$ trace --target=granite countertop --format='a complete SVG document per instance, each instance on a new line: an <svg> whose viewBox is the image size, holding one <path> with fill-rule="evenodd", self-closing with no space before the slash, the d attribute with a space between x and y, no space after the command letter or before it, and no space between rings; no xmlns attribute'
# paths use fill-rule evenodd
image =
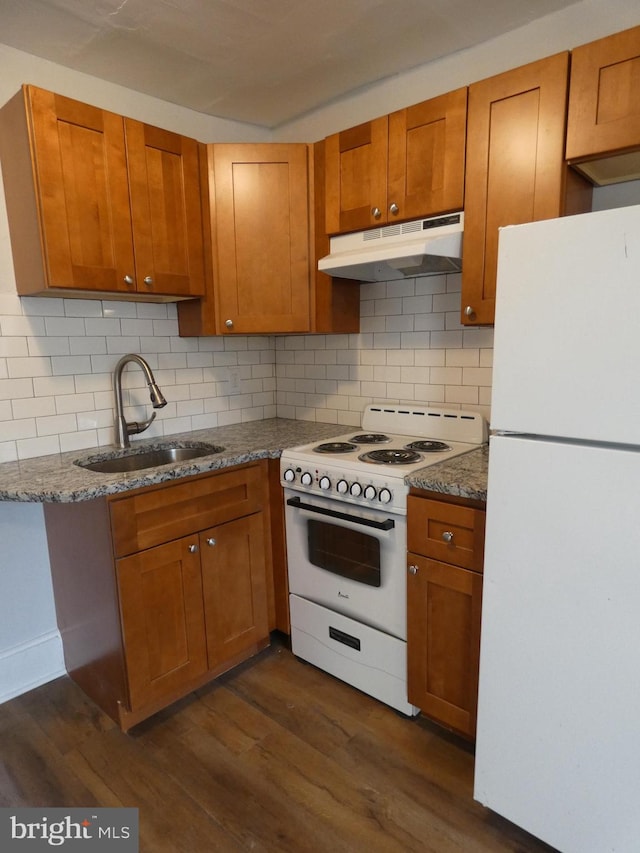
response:
<svg viewBox="0 0 640 853"><path fill-rule="evenodd" d="M404 480L412 487L468 499L486 501L487 493L487 481L489 450L488 445L484 445L476 450L437 464L415 471Z"/></svg>
<svg viewBox="0 0 640 853"><path fill-rule="evenodd" d="M27 502L74 502L122 492L265 458L279 458L283 449L338 435L351 428L343 425L275 418L183 433L132 442L132 448L160 445L170 441L187 445L196 442L205 442L223 446L223 451L213 455L129 473L105 474L91 471L78 466L75 461L107 455L118 449L111 445L0 464L0 500Z"/></svg>
<svg viewBox="0 0 640 853"><path fill-rule="evenodd" d="M131 442L133 449L158 446L169 442L186 446L195 442L204 442L222 446L224 450L218 453L182 462L176 462L135 472L106 474L91 471L74 464L77 460L98 459L119 451L113 446L104 446L0 464L0 501L29 502L76 502L119 493L236 465L263 458L279 458L284 449L339 435L349 431L350 426L275 418ZM415 471L404 480L412 487L470 499L486 500L488 450L486 446L462 456Z"/></svg>

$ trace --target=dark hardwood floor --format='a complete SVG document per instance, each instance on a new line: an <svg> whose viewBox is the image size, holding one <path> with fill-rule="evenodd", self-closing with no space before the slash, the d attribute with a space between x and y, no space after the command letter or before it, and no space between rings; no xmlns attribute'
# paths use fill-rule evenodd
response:
<svg viewBox="0 0 640 853"><path fill-rule="evenodd" d="M473 748L423 718L411 721L341 682L294 658L283 641L276 638L273 645L259 656L124 735L68 678L61 678L0 706L0 806L131 806L140 808L140 850L146 853L199 853L235 851L369 853L454 853L552 850L472 800Z"/></svg>

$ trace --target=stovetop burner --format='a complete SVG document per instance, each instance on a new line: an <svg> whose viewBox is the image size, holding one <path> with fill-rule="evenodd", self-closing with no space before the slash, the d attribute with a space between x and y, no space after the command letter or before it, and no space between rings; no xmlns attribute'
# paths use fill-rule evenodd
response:
<svg viewBox="0 0 640 853"><path fill-rule="evenodd" d="M357 444L375 444L386 443L391 440L389 436L381 433L364 433L353 436L353 437L349 440Z"/></svg>
<svg viewBox="0 0 640 853"><path fill-rule="evenodd" d="M417 440L406 445L407 449L425 452L438 452L447 451L451 449L450 445L446 444L445 442L432 440Z"/></svg>
<svg viewBox="0 0 640 853"><path fill-rule="evenodd" d="M404 449L381 449L367 452L359 456L358 459L364 462L387 465L394 465L409 464L417 462L422 458L420 454L412 450Z"/></svg>
<svg viewBox="0 0 640 853"><path fill-rule="evenodd" d="M348 442L338 441L333 442L329 442L321 444L313 448L314 452L324 454L334 454L347 453L357 449L357 445Z"/></svg>

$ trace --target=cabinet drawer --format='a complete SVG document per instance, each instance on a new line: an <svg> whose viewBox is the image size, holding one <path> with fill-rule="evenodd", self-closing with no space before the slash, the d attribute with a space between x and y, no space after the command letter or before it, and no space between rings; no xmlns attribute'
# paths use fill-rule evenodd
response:
<svg viewBox="0 0 640 853"><path fill-rule="evenodd" d="M256 512L262 508L263 485L266 475L261 462L256 464L202 477L190 478L183 481L110 501L111 525L116 557L122 557L199 531L226 521Z"/></svg>
<svg viewBox="0 0 640 853"><path fill-rule="evenodd" d="M476 571L481 573L483 564L485 519L485 511L440 501L414 496L408 496L408 549L415 552L440 561Z"/></svg>

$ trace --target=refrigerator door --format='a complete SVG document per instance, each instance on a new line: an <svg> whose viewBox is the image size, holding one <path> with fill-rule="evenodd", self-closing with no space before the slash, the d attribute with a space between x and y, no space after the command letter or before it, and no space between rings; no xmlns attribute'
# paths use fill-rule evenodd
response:
<svg viewBox="0 0 640 853"><path fill-rule="evenodd" d="M636 852L640 835L640 629L640 452L497 435L491 439L485 559L479 701L474 795L477 800L565 853Z"/></svg>
<svg viewBox="0 0 640 853"><path fill-rule="evenodd" d="M640 444L640 205L503 228L500 233L496 314L491 429L619 443Z"/></svg>

